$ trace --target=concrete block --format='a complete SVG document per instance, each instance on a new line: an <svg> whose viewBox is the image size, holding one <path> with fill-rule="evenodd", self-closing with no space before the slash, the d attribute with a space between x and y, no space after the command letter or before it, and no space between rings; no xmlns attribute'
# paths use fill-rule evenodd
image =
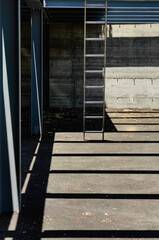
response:
<svg viewBox="0 0 159 240"><path fill-rule="evenodd" d="M60 59L56 60L52 61L54 62L50 62L50 77L55 76L61 76L65 75L67 77L72 75L72 60L70 59L71 60L67 59L63 59L59 60Z"/></svg>
<svg viewBox="0 0 159 240"><path fill-rule="evenodd" d="M141 97L143 96L137 97L138 96L134 97L133 101L134 103L134 108L149 108L153 107L153 105L152 98L148 97L149 96Z"/></svg>
<svg viewBox="0 0 159 240"><path fill-rule="evenodd" d="M155 108L159 108L159 96L154 96L153 98L152 107Z"/></svg>
<svg viewBox="0 0 159 240"><path fill-rule="evenodd" d="M139 78L150 78L148 79L158 78L159 76L159 67L148 67L144 66L146 67L117 67L111 68L113 67L108 67L106 68L107 78L131 78L135 79Z"/></svg>
<svg viewBox="0 0 159 240"><path fill-rule="evenodd" d="M62 106L63 107L69 108L73 108L74 107L72 99L68 97L67 99L66 97L64 98L58 97L54 98L50 97L50 99L49 103L52 108L52 106L54 107L58 107L58 108Z"/></svg>
<svg viewBox="0 0 159 240"><path fill-rule="evenodd" d="M106 97L105 101L106 103L106 107L109 108L133 108L133 98L129 97L112 97L108 96L110 97Z"/></svg>
<svg viewBox="0 0 159 240"><path fill-rule="evenodd" d="M129 37L154 37L159 36L159 24L111 24L113 25L108 25L108 33L107 31L108 37L122 37L120 38Z"/></svg>
<svg viewBox="0 0 159 240"><path fill-rule="evenodd" d="M72 33L71 29L72 25L71 23L52 23L50 26L50 34L51 38L62 39L71 39L71 31Z"/></svg>

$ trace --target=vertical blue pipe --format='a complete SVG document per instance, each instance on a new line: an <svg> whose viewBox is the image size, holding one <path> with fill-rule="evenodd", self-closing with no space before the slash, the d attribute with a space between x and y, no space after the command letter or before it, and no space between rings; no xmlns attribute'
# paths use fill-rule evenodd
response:
<svg viewBox="0 0 159 240"><path fill-rule="evenodd" d="M0 0L0 213L6 212L19 211L20 207L20 139L20 104L19 106L20 98L20 48L19 50L20 42L19 20L20 6L20 0Z"/></svg>
<svg viewBox="0 0 159 240"><path fill-rule="evenodd" d="M31 50L32 54L31 65L31 134L34 135L41 135L42 133L42 118L43 100L42 102L43 96L43 36L43 15L42 10L36 9L32 9L31 16L31 30L32 34L31 41Z"/></svg>

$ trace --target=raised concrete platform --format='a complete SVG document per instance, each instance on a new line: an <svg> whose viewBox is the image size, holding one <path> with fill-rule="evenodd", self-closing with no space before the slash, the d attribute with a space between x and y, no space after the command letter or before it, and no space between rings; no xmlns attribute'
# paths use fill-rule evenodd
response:
<svg viewBox="0 0 159 240"><path fill-rule="evenodd" d="M159 111L132 113L124 112L118 113L109 111L108 114L116 129L116 132L105 132L105 142L100 141L102 135L98 134L91 134L87 135L87 141L83 141L81 132L56 132L54 136L50 137L45 136L41 139L27 139L23 141L22 161L23 168L22 177L22 213L11 216L2 216L0 227L0 239L27 239L97 239L101 238L106 239L159 239L159 132L158 128L159 120Z"/></svg>

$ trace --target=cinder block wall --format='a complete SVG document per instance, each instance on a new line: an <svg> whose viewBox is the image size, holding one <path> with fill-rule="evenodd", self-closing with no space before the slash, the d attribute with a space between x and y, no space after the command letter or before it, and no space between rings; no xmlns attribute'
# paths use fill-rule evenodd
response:
<svg viewBox="0 0 159 240"><path fill-rule="evenodd" d="M159 51L158 47L159 43L159 33L158 24L152 24L154 25L147 24L149 25L112 25L109 36L108 45L108 63L106 85L106 107L123 108L159 108L159 61L158 62Z"/></svg>
<svg viewBox="0 0 159 240"><path fill-rule="evenodd" d="M105 81L106 85L106 107L111 108L158 108L159 104L159 24L133 25L112 25L108 27L107 52L107 77ZM50 98L50 107L82 107L83 95L83 23L52 23L50 26L50 90L49 94ZM22 26L22 107L30 105L30 35L29 24ZM88 33L89 36L102 36L102 31L101 26L90 26ZM97 44L94 49L93 43L90 43L88 47L89 53L98 53L102 52L102 44ZM100 90L96 91L90 91L88 95L88 99L101 99L102 95ZM98 62L90 60L91 65L94 69L102 64L99 59ZM93 85L100 84L94 76L90 80Z"/></svg>
<svg viewBox="0 0 159 240"><path fill-rule="evenodd" d="M159 24L145 25L141 25L110 25L108 29L107 52L107 70L106 89L106 107L123 108L157 108L159 105L159 43ZM69 107L82 107L83 83L83 23L58 23L56 24L51 24L50 33L50 106L53 107L57 106L58 107L64 106ZM88 30L88 36L102 36L102 31L101 27L91 26ZM88 46L89 53L101 53L103 49L101 43L95 46L95 49L93 43ZM100 90L92 92L91 91L87 94L89 99L100 99L102 96ZM98 62L90 62L94 69L100 65L100 60ZM96 80L92 84L98 84Z"/></svg>

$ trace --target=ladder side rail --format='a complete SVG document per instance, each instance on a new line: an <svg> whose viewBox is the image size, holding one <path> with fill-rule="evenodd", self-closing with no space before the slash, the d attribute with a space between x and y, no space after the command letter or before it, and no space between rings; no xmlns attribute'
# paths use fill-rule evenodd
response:
<svg viewBox="0 0 159 240"><path fill-rule="evenodd" d="M103 21L98 22L94 21L87 21L87 8L89 8L89 6L86 2L90 0L85 0L84 9L84 68L83 91L83 138L85 141L85 137L86 133L96 133L94 132L102 133L102 139L104 140L105 120L105 88L106 82L105 84L106 76L106 54L107 34L107 0L105 0L105 20ZM103 26L104 37L102 38L87 38L87 24L99 24L97 23L105 25ZM104 41L104 54L87 54L87 41L97 41L100 39L100 41ZM103 88L103 101L90 101L86 100L86 89L89 88L96 88L98 87ZM87 86L86 81L86 77L88 73L103 73L103 82L104 80L103 86ZM102 70L94 70L86 69L87 65L86 62L88 57L89 58L91 57L103 57L103 65L104 69ZM86 104L102 104L103 108L103 115L101 116L86 116ZM90 131L86 130L86 119L102 119L102 130L98 131ZM96 7L96 4L95 6L92 7Z"/></svg>
<svg viewBox="0 0 159 240"><path fill-rule="evenodd" d="M83 138L85 141L85 134L86 126L85 121L86 107L85 105L86 91L85 87L86 83L86 35L87 37L86 30L87 32L86 25L86 3L87 5L86 1L88 0L85 0L84 16L84 73L83 88Z"/></svg>
<svg viewBox="0 0 159 240"><path fill-rule="evenodd" d="M105 4L106 4L105 9L105 24L104 26L105 30L104 28L105 35L104 50L104 81L103 96L103 135L102 137L104 142L104 138L105 124L105 96L106 80L106 56L107 50L106 52L107 48L107 0L104 1L106 1Z"/></svg>

